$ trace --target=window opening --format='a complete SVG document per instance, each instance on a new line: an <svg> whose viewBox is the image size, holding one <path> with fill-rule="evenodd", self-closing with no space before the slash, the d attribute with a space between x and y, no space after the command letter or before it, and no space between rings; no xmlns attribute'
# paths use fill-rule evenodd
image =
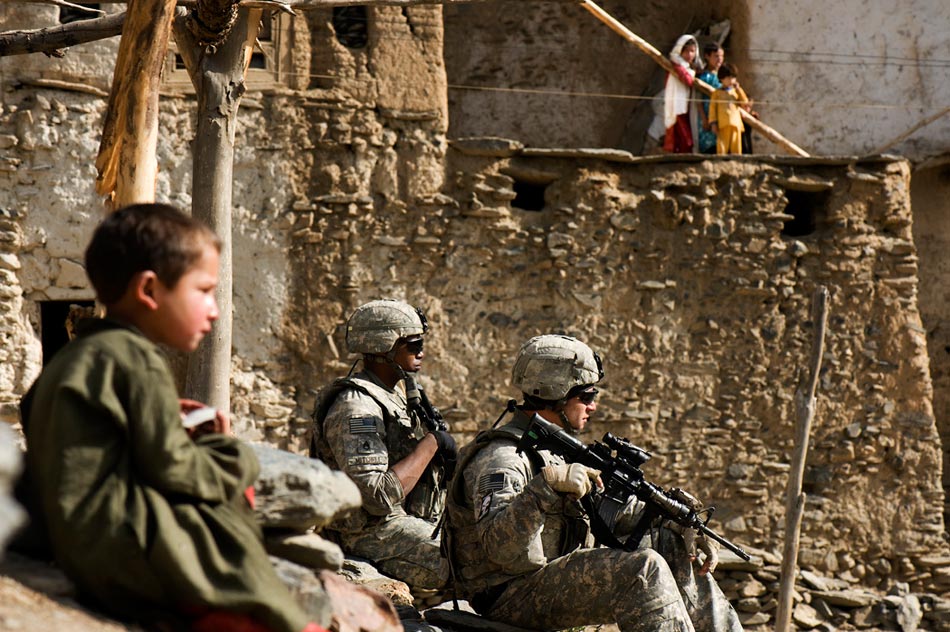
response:
<svg viewBox="0 0 950 632"><path fill-rule="evenodd" d="M252 52L251 58L249 64L249 68L254 69L266 69L267 66L266 61L266 57L263 52L259 51Z"/></svg>
<svg viewBox="0 0 950 632"><path fill-rule="evenodd" d="M532 211L542 211L545 205L545 191L548 184L541 184L523 181L515 179L513 186L516 195L512 202L512 206L523 210Z"/></svg>
<svg viewBox="0 0 950 632"><path fill-rule="evenodd" d="M343 6L333 8L332 23L337 39L343 46L353 49L364 48L368 42L368 14L365 6Z"/></svg>
<svg viewBox="0 0 950 632"><path fill-rule="evenodd" d="M804 237L813 234L824 221L827 215L827 205L830 195L829 191L821 191L817 192L786 189L785 196L788 201L784 212L793 217L784 223L782 234L791 237Z"/></svg>
<svg viewBox="0 0 950 632"><path fill-rule="evenodd" d="M54 355L58 351L69 342L69 331L67 327L67 320L74 324L80 310L94 309L95 301L70 300L40 301L40 333L44 367ZM71 319L71 310L73 314Z"/></svg>

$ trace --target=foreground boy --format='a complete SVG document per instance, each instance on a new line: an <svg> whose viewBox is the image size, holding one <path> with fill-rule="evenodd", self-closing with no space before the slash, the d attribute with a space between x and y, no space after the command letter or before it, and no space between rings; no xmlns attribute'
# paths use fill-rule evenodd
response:
<svg viewBox="0 0 950 632"><path fill-rule="evenodd" d="M220 413L211 423L212 433L188 435L182 424L182 412L198 406L193 402L180 402L169 370L156 342L183 351L193 351L219 315L215 301L220 243L208 228L166 205L146 204L126 208L107 217L96 231L86 253L86 269L99 301L107 307L107 319L83 321L77 338L56 355L23 400L23 422L28 445L27 468L33 491L32 501L46 527L55 559L84 595L109 612L146 622L168 619L169 614L187 619L192 630L239 630L243 632L316 632L323 629L311 622L279 580L265 552L245 492L260 470L251 450L229 435L228 419ZM324 604L322 625L329 624L329 602Z"/></svg>

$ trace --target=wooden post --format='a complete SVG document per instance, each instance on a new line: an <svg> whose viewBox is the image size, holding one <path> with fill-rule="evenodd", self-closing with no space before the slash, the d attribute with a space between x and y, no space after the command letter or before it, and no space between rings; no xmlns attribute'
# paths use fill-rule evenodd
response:
<svg viewBox="0 0 950 632"><path fill-rule="evenodd" d="M98 173L96 188L99 195L112 195L112 208L120 208L130 204L154 201L157 166L156 149L157 145L159 84L175 9L175 0L131 0L128 5L117 57L113 80L100 148L96 161Z"/></svg>
<svg viewBox="0 0 950 632"><path fill-rule="evenodd" d="M796 395L798 418L796 429L795 450L790 468L787 491L785 536L776 621L776 632L788 632L790 628L794 586L797 573L797 561L802 520L806 497L802 490L802 484L809 440L810 429L815 413L817 388L824 346L824 339L827 322L828 290L821 286L816 289L813 299L812 312L815 329L807 382L801 386Z"/></svg>
<svg viewBox="0 0 950 632"><path fill-rule="evenodd" d="M660 66L678 78L674 71L672 62L668 59L657 49L648 42L634 33L591 0L583 0L582 6L616 32L649 56ZM740 109L740 113L745 124L756 130L765 137L793 155L807 157L809 154L775 130L757 119L744 110ZM711 86L696 78L693 85L708 96L715 91Z"/></svg>
<svg viewBox="0 0 950 632"><path fill-rule="evenodd" d="M243 9L221 45L201 47L180 20L176 20L176 40L196 89L198 99L196 136L193 148L193 216L207 223L220 237L222 244L218 285L215 294L220 314L211 332L189 358L185 390L186 396L206 403L221 410L229 410L232 336L232 237L231 218L234 141L239 103L245 89L245 73L259 28L261 9Z"/></svg>

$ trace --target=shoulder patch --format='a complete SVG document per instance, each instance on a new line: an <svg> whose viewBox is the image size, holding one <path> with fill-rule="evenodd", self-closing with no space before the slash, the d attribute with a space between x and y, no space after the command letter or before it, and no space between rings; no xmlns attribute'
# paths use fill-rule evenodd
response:
<svg viewBox="0 0 950 632"><path fill-rule="evenodd" d="M504 473L493 473L489 474L485 474L480 477L478 483L478 491L479 495L485 495L490 494L495 491L501 490L504 486L505 481L505 477Z"/></svg>
<svg viewBox="0 0 950 632"><path fill-rule="evenodd" d="M477 518L475 520L479 520L487 513L491 506L493 496L493 492L483 497Z"/></svg>
<svg viewBox="0 0 950 632"><path fill-rule="evenodd" d="M349 430L351 434L376 433L376 420L372 417L359 417L349 419Z"/></svg>
<svg viewBox="0 0 950 632"><path fill-rule="evenodd" d="M367 466L382 465L384 466L388 464L388 456L384 454L380 455L358 455L349 457L346 462L347 466Z"/></svg>

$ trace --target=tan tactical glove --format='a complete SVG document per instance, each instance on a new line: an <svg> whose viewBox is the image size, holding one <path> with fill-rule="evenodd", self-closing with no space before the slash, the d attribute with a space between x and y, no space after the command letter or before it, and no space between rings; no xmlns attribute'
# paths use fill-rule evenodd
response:
<svg viewBox="0 0 950 632"><path fill-rule="evenodd" d="M541 472L546 483L555 491L569 494L577 499L582 498L590 492L594 484L601 488L600 471L577 463L545 466Z"/></svg>
<svg viewBox="0 0 950 632"><path fill-rule="evenodd" d="M703 565L699 571L700 576L709 573L713 573L718 564L719 559L718 554L720 547L718 542L704 535L697 535L695 538L696 547L705 555ZM695 551L693 555L695 559Z"/></svg>
<svg viewBox="0 0 950 632"><path fill-rule="evenodd" d="M718 564L718 552L720 548L719 543L699 533L693 529L684 527L668 520L666 526L682 536L687 551L691 560L695 560L699 557L697 551L704 553L703 565L699 571L700 576L713 572ZM679 488L673 488L669 490L670 496L686 505L694 511L701 511L704 505L693 495Z"/></svg>

